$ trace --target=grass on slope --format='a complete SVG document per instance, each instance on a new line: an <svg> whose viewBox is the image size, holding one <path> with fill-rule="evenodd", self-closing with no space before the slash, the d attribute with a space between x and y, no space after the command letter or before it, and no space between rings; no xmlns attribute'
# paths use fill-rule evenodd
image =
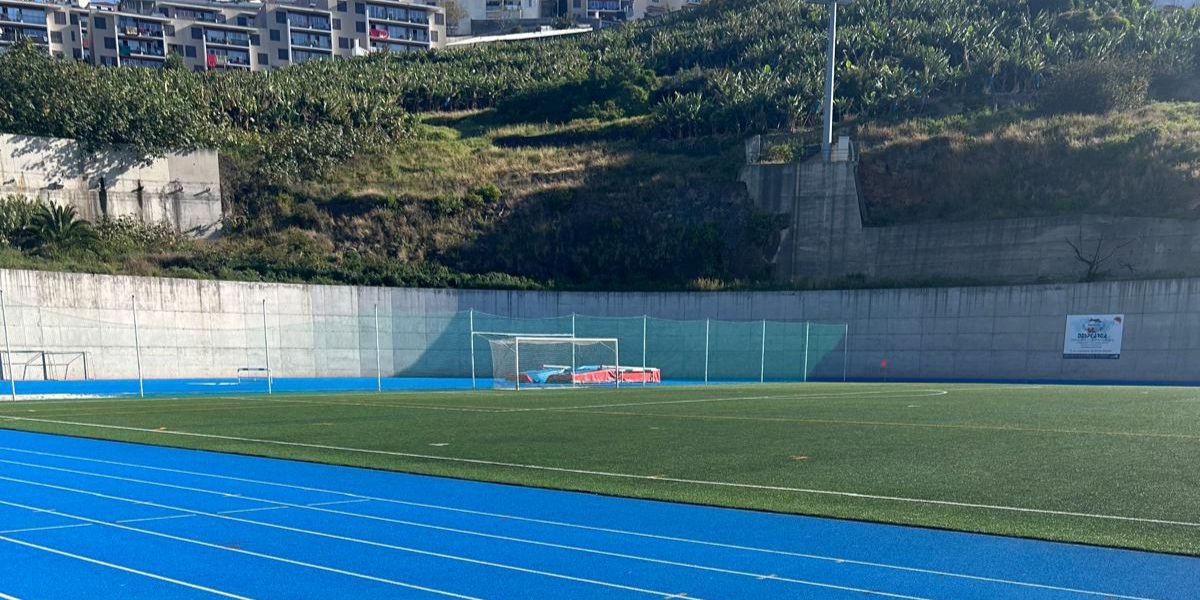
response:
<svg viewBox="0 0 1200 600"><path fill-rule="evenodd" d="M874 225L927 221L956 221L1072 214L1114 215L1200 219L1200 103L1157 103L1138 110L1097 115L1066 115L1046 116L1020 111L987 112L864 125L856 134L862 146L860 173L869 221Z"/></svg>
<svg viewBox="0 0 1200 600"><path fill-rule="evenodd" d="M34 401L0 405L0 427L280 457L611 494L938 527L1200 555L1200 401L1191 388L805 384L570 391L311 395L92 401ZM277 445L266 441L319 445Z"/></svg>

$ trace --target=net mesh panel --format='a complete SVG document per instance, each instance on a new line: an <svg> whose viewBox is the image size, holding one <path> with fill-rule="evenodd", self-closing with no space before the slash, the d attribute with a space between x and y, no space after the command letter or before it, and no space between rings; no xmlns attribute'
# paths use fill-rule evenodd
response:
<svg viewBox="0 0 1200 600"><path fill-rule="evenodd" d="M487 340L492 362L491 375L492 387L506 389L518 387L572 387L575 383L568 376L572 371L591 366L597 367L617 365L617 340L599 340L571 338L535 338L480 336ZM548 375L562 370L568 377L564 380L560 377L550 381L540 381ZM517 382L524 373L531 381Z"/></svg>
<svg viewBox="0 0 1200 600"><path fill-rule="evenodd" d="M582 315L529 319L500 316L481 312L421 313L421 308L380 303L378 323L374 315L376 298L364 295L357 306L346 306L339 312L310 312L313 305L268 298L265 329L260 296L209 305L167 306L138 299L141 362L146 378L236 378L239 367L266 367L268 347L274 377L370 378L362 384L373 390L377 368L383 377L471 378L473 365L480 380L493 377L493 346L480 338L472 342L472 331L542 336L554 334L619 340L621 365L659 368L665 382L703 382L705 377L706 339L709 381L800 381L806 379L841 380L846 362L846 325L767 321L764 344L763 321L677 320L638 316L612 317ZM107 306L38 306L8 296L8 330L13 356L0 359L18 379L82 379L82 359L70 357L85 354L91 379L131 379L137 376L131 308L120 301ZM47 352L47 366L42 370L40 355L27 369L27 350ZM577 355L577 364L597 362Z"/></svg>

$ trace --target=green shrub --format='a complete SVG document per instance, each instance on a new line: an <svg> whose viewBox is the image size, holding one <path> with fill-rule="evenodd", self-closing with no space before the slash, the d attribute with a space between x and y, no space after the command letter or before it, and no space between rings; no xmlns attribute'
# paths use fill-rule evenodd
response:
<svg viewBox="0 0 1200 600"><path fill-rule="evenodd" d="M0 238L6 245L19 245L28 233L34 217L39 211L41 207L40 203L22 196L12 195L0 199Z"/></svg>
<svg viewBox="0 0 1200 600"><path fill-rule="evenodd" d="M1098 114L1112 111L1129 110L1145 105L1149 99L1149 79L1142 66L1132 61L1122 60L1093 60L1089 59L1070 63L1057 71L1043 92L1040 105L1044 111L1054 114L1065 113Z"/></svg>

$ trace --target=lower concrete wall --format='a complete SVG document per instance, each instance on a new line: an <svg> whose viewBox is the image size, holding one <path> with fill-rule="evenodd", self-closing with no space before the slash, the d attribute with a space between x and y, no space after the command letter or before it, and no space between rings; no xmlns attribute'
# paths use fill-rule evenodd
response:
<svg viewBox="0 0 1200 600"><path fill-rule="evenodd" d="M167 223L179 231L201 236L209 235L219 228L222 216L221 186L217 153L212 151L199 151L186 154L172 154L147 161L122 150L109 150L93 153L85 153L74 140L30 136L0 134L0 196L17 195L50 203L74 207L81 218L94 221L106 216L112 218L129 216L150 224Z"/></svg>
<svg viewBox="0 0 1200 600"><path fill-rule="evenodd" d="M467 365L461 324L434 319L426 323L411 317L474 310L518 317L544 317L571 314L741 320L805 320L848 324L846 367L849 378L890 378L1200 382L1200 279L1184 279L1027 286L795 292L658 293L610 293L364 288L142 278L0 270L12 350L87 351L93 377L119 378L136 376L131 307L136 296L144 369L147 377L232 377L238 367L263 365L263 303L265 299L272 366L279 376L374 376L375 368L374 310L379 305L384 373L446 375L421 370L431 363ZM1125 313L1124 353L1116 360L1072 360L1061 358L1066 314ZM840 378L844 363L839 349L815 370L819 377Z"/></svg>

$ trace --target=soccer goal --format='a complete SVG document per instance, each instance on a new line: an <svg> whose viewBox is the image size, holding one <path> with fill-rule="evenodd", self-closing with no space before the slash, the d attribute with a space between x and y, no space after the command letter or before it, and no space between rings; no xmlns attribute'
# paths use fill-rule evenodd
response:
<svg viewBox="0 0 1200 600"><path fill-rule="evenodd" d="M490 351L492 387L499 389L514 389L572 387L604 385L619 387L622 382L629 382L638 377L632 372L635 368L620 366L619 341L615 338L583 338L566 335L532 335L475 333L477 337L486 340ZM636 368L639 372L648 370ZM473 379L477 376L473 369Z"/></svg>

